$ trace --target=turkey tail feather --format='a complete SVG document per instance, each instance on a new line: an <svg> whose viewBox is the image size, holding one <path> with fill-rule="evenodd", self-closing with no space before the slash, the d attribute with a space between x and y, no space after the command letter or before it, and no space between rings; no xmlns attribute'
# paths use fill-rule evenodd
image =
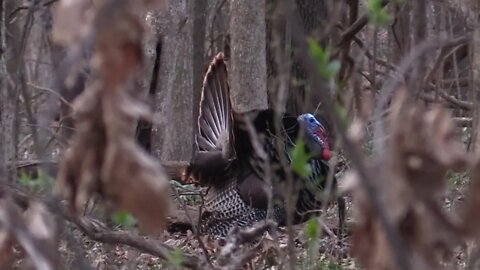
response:
<svg viewBox="0 0 480 270"><path fill-rule="evenodd" d="M227 71L227 67L224 58L223 53L218 53L210 65L204 79L202 88L200 104L200 109L198 121L198 133L196 137L197 146L199 151L216 151L220 150L228 156L232 154L231 151L233 142L232 141L231 131L233 118L232 118Z"/></svg>
<svg viewBox="0 0 480 270"><path fill-rule="evenodd" d="M205 75L201 92L198 121L198 129L195 139L197 148L196 153L185 172L185 180L192 178L193 181L188 180L188 182L209 186L223 186L228 178L228 174L230 167L230 162L234 154L232 128L233 118L230 101L227 68L224 58L223 53L219 53L212 61Z"/></svg>

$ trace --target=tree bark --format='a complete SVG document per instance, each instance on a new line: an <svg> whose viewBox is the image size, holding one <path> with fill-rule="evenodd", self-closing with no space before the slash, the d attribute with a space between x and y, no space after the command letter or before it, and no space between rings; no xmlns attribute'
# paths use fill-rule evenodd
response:
<svg viewBox="0 0 480 270"><path fill-rule="evenodd" d="M277 59L278 49L285 55L289 55L282 51L290 50L291 41L289 37L289 23L283 15L283 7L278 0L267 0L268 15L267 22L267 45L268 81L268 92L271 96L269 101L274 102L281 75L279 63L285 63L286 59ZM301 65L292 59L293 61L290 69L293 83L289 86L288 100L286 109L289 113L298 114L307 111L313 112L320 101L319 93L307 93L306 76L305 71ZM308 35L314 38L321 32L321 27L326 20L328 13L325 1L321 0L296 0L296 9L300 16L302 26Z"/></svg>
<svg viewBox="0 0 480 270"><path fill-rule="evenodd" d="M477 151L480 149L480 135L479 137L480 129L480 112L479 108L480 100L480 19L477 14L480 10L480 4L473 2L477 1L472 1L470 9L475 12L469 13L471 21L474 23L473 41L472 44L472 74L472 90L474 95L475 105L475 115L474 136L475 140L474 146L474 150Z"/></svg>
<svg viewBox="0 0 480 270"><path fill-rule="evenodd" d="M294 103L290 104L290 110L292 113L299 114L307 112L314 112L321 101L319 93L313 92L308 93L310 87L305 83L306 79L306 72L303 66L294 60L293 67L293 75L295 81L302 82L297 86L292 86L291 95ZM309 35L315 38L314 32L322 26L328 15L326 11L327 10L325 1L319 0L296 0L297 12L298 10L302 23L302 25L307 35Z"/></svg>
<svg viewBox="0 0 480 270"><path fill-rule="evenodd" d="M14 134L15 130L15 119L16 101L12 92L12 88L8 81L11 62L9 59L14 55L10 47L7 46L10 40L7 37L6 33L10 30L6 20L6 16L13 7L15 1L0 0L0 81L1 85L0 92L0 181L12 181L15 170L9 170L7 165L12 163L15 159L16 155L16 138Z"/></svg>
<svg viewBox="0 0 480 270"><path fill-rule="evenodd" d="M162 50L160 58L159 79L155 91L155 112L164 117L164 125L152 128L152 153L162 160L176 160L181 161L190 160L193 152L194 135L196 130L197 106L199 97L201 77L202 76L200 60L204 57L197 55L203 47L204 33L194 33L196 29L205 28L204 23L205 11L200 9L205 6L205 0L197 1L179 0L169 2L168 10L163 12L157 16L159 35L161 36Z"/></svg>
<svg viewBox="0 0 480 270"><path fill-rule="evenodd" d="M1 76L0 77L1 82L0 95L0 160L0 181L4 181L8 178L7 171L7 166L5 146L6 146L5 139L7 129L5 129L5 104L8 99L7 90L7 72L5 59L6 41L5 35L6 31L5 22L5 15L6 0L0 0L0 24L1 22L0 35L0 72Z"/></svg>
<svg viewBox="0 0 480 270"><path fill-rule="evenodd" d="M229 76L230 76L231 95L232 106L235 112L239 113L243 113L255 110L268 109L267 85L266 42L265 1L247 0L233 0L230 4L231 15L230 24L231 46L231 59Z"/></svg>

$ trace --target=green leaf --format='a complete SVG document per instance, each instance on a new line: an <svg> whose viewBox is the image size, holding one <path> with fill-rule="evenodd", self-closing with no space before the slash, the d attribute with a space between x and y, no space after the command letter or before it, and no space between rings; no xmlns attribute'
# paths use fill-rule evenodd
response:
<svg viewBox="0 0 480 270"><path fill-rule="evenodd" d="M309 51L310 54L316 62L318 71L322 77L329 80L334 78L340 69L341 63L336 60L330 61L330 50L327 48L322 48L319 43L314 40L310 38L306 40L308 41Z"/></svg>
<svg viewBox="0 0 480 270"><path fill-rule="evenodd" d="M134 227L136 223L136 219L130 213L121 211L117 211L112 215L112 219L115 223L124 227L125 228L130 228Z"/></svg>
<svg viewBox="0 0 480 270"><path fill-rule="evenodd" d="M297 139L295 143L295 147L291 150L291 154L292 160L291 162L293 171L297 173L301 176L303 177L307 177L310 173L311 169L308 163L308 161L311 157L306 153L304 141L300 138L298 139Z"/></svg>
<svg viewBox="0 0 480 270"><path fill-rule="evenodd" d="M385 25L389 23L392 19L391 15L383 8L381 4L381 0L368 0L367 3L367 12L369 20L376 25Z"/></svg>
<svg viewBox="0 0 480 270"><path fill-rule="evenodd" d="M316 218L311 218L313 219L308 220L305 226L304 231L305 234L310 241L317 239L319 236L319 227Z"/></svg>
<svg viewBox="0 0 480 270"><path fill-rule="evenodd" d="M182 264L184 259L183 258L183 251L178 247L174 247L176 248L169 253L171 254L168 254L168 262L173 265L171 266L177 267L181 267Z"/></svg>
<svg viewBox="0 0 480 270"><path fill-rule="evenodd" d="M33 179L32 178L25 170L21 170L20 172L19 183L25 186L29 186L31 183Z"/></svg>
<svg viewBox="0 0 480 270"><path fill-rule="evenodd" d="M347 128L351 123L352 121L349 116L348 114L348 110L343 106L336 102L334 106L336 114L339 116L341 123L343 126L343 128Z"/></svg>
<svg viewBox="0 0 480 270"><path fill-rule="evenodd" d="M54 179L47 174L41 170L38 170L36 179L30 175L30 174L23 170L20 171L20 176L18 180L20 184L26 187L31 191L36 193L52 191L54 183Z"/></svg>

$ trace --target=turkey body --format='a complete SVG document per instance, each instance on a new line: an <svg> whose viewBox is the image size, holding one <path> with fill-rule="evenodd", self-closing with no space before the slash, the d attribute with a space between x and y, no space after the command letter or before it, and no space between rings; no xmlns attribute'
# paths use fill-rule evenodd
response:
<svg viewBox="0 0 480 270"><path fill-rule="evenodd" d="M203 84L196 140L197 151L187 170L187 176L193 178L195 182L208 188L203 212L200 218L200 232L218 238L224 238L233 227L248 227L259 221L270 218L281 226L285 225L287 216L285 200L286 196L297 195L294 202L293 223L299 223L305 221L313 210L320 209L323 200L317 196L325 191L326 177L329 171L329 166L326 162L330 155L326 130L310 113L299 117L284 115L277 117L273 110L265 110L244 114L236 114L231 108L229 92L227 68L221 52L213 60L205 76ZM312 156L307 161L309 174L303 176L290 169L291 151L300 137L306 142L305 151ZM340 224L343 225L344 207L343 199L338 199ZM294 190L286 189L286 180L289 176L293 179ZM269 187L272 192L272 200L271 213L268 212L269 204ZM329 194L335 190L336 182L334 177ZM272 183L271 188L268 183Z"/></svg>

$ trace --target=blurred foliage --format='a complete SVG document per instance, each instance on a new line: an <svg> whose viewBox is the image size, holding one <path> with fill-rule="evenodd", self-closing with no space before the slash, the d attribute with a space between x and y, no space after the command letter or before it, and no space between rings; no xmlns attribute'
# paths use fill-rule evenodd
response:
<svg viewBox="0 0 480 270"><path fill-rule="evenodd" d="M134 227L137 223L137 222L134 216L131 214L127 212L122 211L118 211L114 213L113 213L111 219L112 217L112 221L116 224L124 228L125 229L129 229Z"/></svg>
<svg viewBox="0 0 480 270"><path fill-rule="evenodd" d="M28 173L24 170L20 170L20 175L18 179L19 183L27 188L32 192L37 193L51 193L55 182L55 180L47 174L41 170L38 170L37 174L34 176Z"/></svg>
<svg viewBox="0 0 480 270"><path fill-rule="evenodd" d="M331 54L331 50L328 48L324 48L316 41L310 38L308 40L309 52L311 56L316 62L318 71L323 78L329 80L333 79L336 75L340 69L340 61L336 60L331 60L330 58Z"/></svg>
<svg viewBox="0 0 480 270"><path fill-rule="evenodd" d="M393 19L391 15L383 8L381 4L382 0L367 0L367 6L366 4L368 17L371 23L378 26L384 26L391 22Z"/></svg>
<svg viewBox="0 0 480 270"><path fill-rule="evenodd" d="M307 177L311 173L311 169L308 163L308 162L311 157L306 151L305 146L305 142L300 138L296 140L294 148L291 151L291 164L293 171L299 174L299 175L303 177Z"/></svg>
<svg viewBox="0 0 480 270"><path fill-rule="evenodd" d="M178 268L180 268L183 262L183 251L179 248L177 247L169 253L168 256L167 260L171 266Z"/></svg>

